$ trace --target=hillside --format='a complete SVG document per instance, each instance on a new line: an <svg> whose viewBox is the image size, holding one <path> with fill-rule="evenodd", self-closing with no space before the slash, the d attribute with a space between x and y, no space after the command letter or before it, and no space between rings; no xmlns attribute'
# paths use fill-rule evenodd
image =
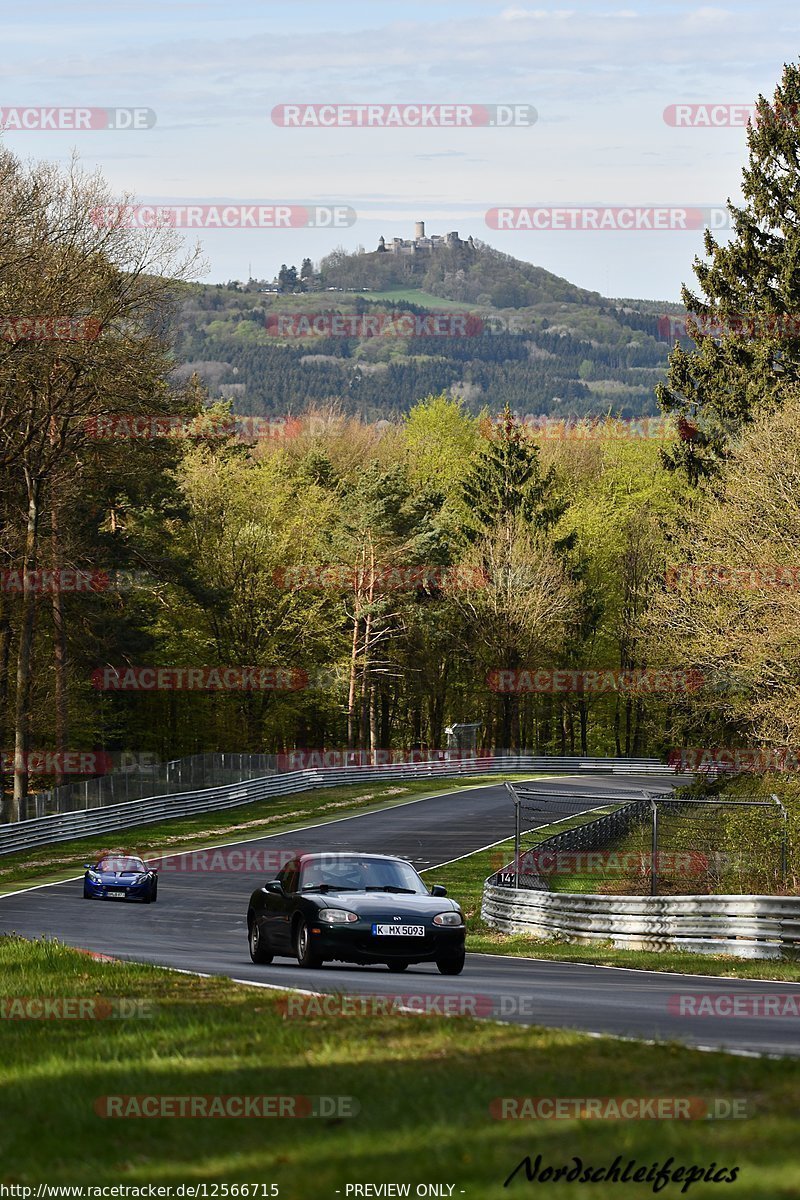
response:
<svg viewBox="0 0 800 1200"><path fill-rule="evenodd" d="M633 300L615 301L576 286L547 271L476 242L473 248L441 248L428 257L334 251L314 271L306 259L300 280L293 269L282 270L283 283L276 292L267 282L190 287L179 313L177 347L181 377L197 369L213 397L231 399L237 412L256 415L282 414L334 400L346 411L370 420L398 416L425 394L448 391L462 396L471 410L500 410L507 402L517 414L577 417L611 411L624 418L655 413L654 388L663 378L669 344L659 333L659 315L682 312L680 305ZM415 336L397 336L388 313L419 317ZM469 321L442 321L438 332L432 332L431 313L471 314ZM312 319L321 313L323 333L310 337ZM339 330L331 328L333 314L340 314Z"/></svg>

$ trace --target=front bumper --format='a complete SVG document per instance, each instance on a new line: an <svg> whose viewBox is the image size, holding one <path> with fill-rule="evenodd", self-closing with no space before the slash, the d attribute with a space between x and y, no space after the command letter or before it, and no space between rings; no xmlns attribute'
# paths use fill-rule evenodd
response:
<svg viewBox="0 0 800 1200"><path fill-rule="evenodd" d="M121 902L123 897L108 895L109 892L125 892L124 900L145 900L151 889L150 883L131 885L94 883L85 879L84 884L85 891L93 898Z"/></svg>
<svg viewBox="0 0 800 1200"><path fill-rule="evenodd" d="M464 950L466 927L433 927L425 924L425 934L421 937L376 936L371 933L372 922L360 921L346 926L326 926L321 922L310 922L312 948L324 959L367 964L399 960L416 963L456 957Z"/></svg>

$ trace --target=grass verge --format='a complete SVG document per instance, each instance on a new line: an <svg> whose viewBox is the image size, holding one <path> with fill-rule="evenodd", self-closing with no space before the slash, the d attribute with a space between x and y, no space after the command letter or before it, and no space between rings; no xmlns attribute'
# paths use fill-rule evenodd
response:
<svg viewBox="0 0 800 1200"><path fill-rule="evenodd" d="M740 1169L736 1182L721 1189L710 1182L693 1183L689 1195L700 1200L721 1194L749 1200L779 1200L796 1195L796 1063L702 1053L678 1046L642 1046L572 1033L454 1018L407 1016L285 1018L278 993L247 988L220 978L200 979L146 966L102 963L55 943L0 938L0 998L32 997L133 998L153 1006L149 1018L1 1021L3 1118L0 1128L0 1178L5 1184L162 1185L236 1183L276 1184L280 1200L344 1200L346 1184L402 1183L454 1185L452 1196L496 1200L504 1181L526 1155L542 1155L543 1165L610 1165L617 1155L647 1167L672 1158L672 1169L692 1164ZM99 1116L94 1104L103 1096L352 1096L361 1108L353 1118L306 1119L112 1118ZM743 1100L747 1120L495 1119L489 1108L498 1097L699 1097ZM614 1182L570 1185L569 1196L599 1200L652 1195L651 1184L624 1189ZM668 1199L686 1193L674 1182L659 1193ZM508 1190L532 1194L519 1174Z"/></svg>

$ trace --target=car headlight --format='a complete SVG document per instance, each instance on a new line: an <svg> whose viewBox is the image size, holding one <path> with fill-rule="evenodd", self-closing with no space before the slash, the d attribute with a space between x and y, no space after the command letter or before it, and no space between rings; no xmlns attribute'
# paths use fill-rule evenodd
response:
<svg viewBox="0 0 800 1200"><path fill-rule="evenodd" d="M448 911L434 916L433 923L439 926L459 926L463 924L462 914L457 911Z"/></svg>
<svg viewBox="0 0 800 1200"><path fill-rule="evenodd" d="M101 882L101 876L95 872L90 870L86 873L90 882L97 883Z"/></svg>
<svg viewBox="0 0 800 1200"><path fill-rule="evenodd" d="M319 920L330 924L341 924L355 922L359 920L358 914L346 910L340 909L330 908L320 911L318 918Z"/></svg>
<svg viewBox="0 0 800 1200"><path fill-rule="evenodd" d="M138 875L135 880L135 884L139 885L145 883L148 877L146 873Z"/></svg>

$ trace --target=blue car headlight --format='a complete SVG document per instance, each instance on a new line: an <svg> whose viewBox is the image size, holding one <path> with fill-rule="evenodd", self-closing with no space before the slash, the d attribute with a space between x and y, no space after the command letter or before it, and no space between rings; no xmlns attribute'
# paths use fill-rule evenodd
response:
<svg viewBox="0 0 800 1200"><path fill-rule="evenodd" d="M438 926L461 926L463 923L463 917L461 913L457 911L448 911L434 916L433 923Z"/></svg>
<svg viewBox="0 0 800 1200"><path fill-rule="evenodd" d="M102 881L100 875L93 871L89 870L87 873L87 877L90 882L95 883L101 883Z"/></svg>

